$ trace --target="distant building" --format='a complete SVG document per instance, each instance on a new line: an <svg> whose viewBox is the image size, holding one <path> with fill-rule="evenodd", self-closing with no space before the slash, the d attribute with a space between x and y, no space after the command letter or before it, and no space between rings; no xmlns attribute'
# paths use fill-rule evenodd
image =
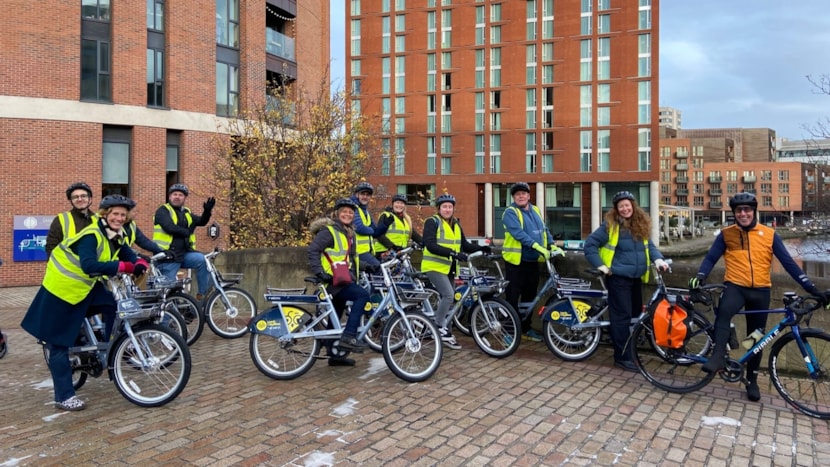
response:
<svg viewBox="0 0 830 467"><path fill-rule="evenodd" d="M121 193L138 201L137 220L144 233L151 234L153 212L165 200L168 185L184 181L192 188L189 203L199 213L203 199L214 191L207 176L215 169L212 139L222 134L228 120L266 101L270 89L293 85L318 86L324 79L329 62L329 0L301 0L292 0L142 1L77 0L50 3L42 8L15 8L14 20L5 22L2 78L0 82L0 152L4 161L0 179L0 203L5 207L0 222L0 245L13 244L13 216L53 215L70 208L63 191L73 182L84 181L92 187L94 208L106 193ZM44 262L13 261L4 255L5 264L0 270L0 284L8 286L37 284L43 278ZM199 246L210 247L203 229L198 229Z"/></svg>
<svg viewBox="0 0 830 467"><path fill-rule="evenodd" d="M671 107L659 107L659 126L677 130L682 129L682 112L678 109Z"/></svg>
<svg viewBox="0 0 830 467"><path fill-rule="evenodd" d="M458 197L458 214L468 235L503 237L501 215L511 201L508 188L517 180L530 183L532 202L542 208L551 231L560 239L583 239L600 221L616 191L633 191L644 208L655 209L658 171L653 164L658 146L659 1L554 1L410 0L404 1L352 1L347 12L347 80L355 95L354 106L362 114L376 117L382 123L382 153L376 155L380 171L369 178L385 196L407 194L413 202L424 195L430 201L445 190Z"/></svg>
<svg viewBox="0 0 830 467"><path fill-rule="evenodd" d="M795 161L824 164L830 164L830 139L790 140L782 137L779 142L776 152L776 159L781 162L788 161Z"/></svg>

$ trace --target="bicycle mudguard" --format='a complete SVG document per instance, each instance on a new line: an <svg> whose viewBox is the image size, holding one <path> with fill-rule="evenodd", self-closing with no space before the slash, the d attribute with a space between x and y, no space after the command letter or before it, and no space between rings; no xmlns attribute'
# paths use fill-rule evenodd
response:
<svg viewBox="0 0 830 467"><path fill-rule="evenodd" d="M568 297L556 301L545 307L541 317L543 321L553 321L566 326L573 326L586 321L589 317L589 311L591 308L591 304L582 300Z"/></svg>
<svg viewBox="0 0 830 467"><path fill-rule="evenodd" d="M280 337L295 331L299 328L300 324L298 321L305 313L302 309L296 307L283 305L282 307L273 307L259 314L253 318L248 326L250 333L268 335L274 337Z"/></svg>

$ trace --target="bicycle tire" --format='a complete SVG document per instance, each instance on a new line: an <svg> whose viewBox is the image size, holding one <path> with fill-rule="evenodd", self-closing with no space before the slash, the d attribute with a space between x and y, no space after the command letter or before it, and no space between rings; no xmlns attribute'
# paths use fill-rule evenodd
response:
<svg viewBox="0 0 830 467"><path fill-rule="evenodd" d="M169 307L163 310L164 315L152 321L156 324L168 327L173 332L180 336L186 343L188 338L188 329L184 318L174 307Z"/></svg>
<svg viewBox="0 0 830 467"><path fill-rule="evenodd" d="M238 287L227 287L223 289L225 294L228 298L229 304L225 304L221 294L215 290L208 298L205 305L204 312L208 325L214 333L223 338L230 339L242 337L247 331L247 325L257 312L256 302L248 292Z"/></svg>
<svg viewBox="0 0 830 467"><path fill-rule="evenodd" d="M172 304L173 308L181 315L187 329L187 335L186 342L191 347L199 338L203 331L205 323L204 314L195 298L187 294L180 292L176 292L167 297L168 304Z"/></svg>
<svg viewBox="0 0 830 467"><path fill-rule="evenodd" d="M458 311L453 316L453 322L456 328L463 334L467 336L472 336L471 324L472 307L468 307L462 305Z"/></svg>
<svg viewBox="0 0 830 467"><path fill-rule="evenodd" d="M795 409L809 416L825 420L830 419L830 334L818 329L800 329L801 340L810 354L806 357L802 355L798 341L793 333L789 332L780 337L772 346L768 360L771 380L778 393ZM810 377L805 363L808 359L817 367L818 377L814 379Z"/></svg>
<svg viewBox="0 0 830 467"><path fill-rule="evenodd" d="M602 330L599 326L595 327L576 329L551 319L552 320L543 320L542 331L544 341L549 350L560 359L573 362L585 360L594 354L600 342ZM591 304L578 299L572 299L573 305L585 307L586 310L591 308Z"/></svg>
<svg viewBox="0 0 830 467"><path fill-rule="evenodd" d="M297 339L283 340L266 334L250 333L249 352L254 364L261 373L275 380L289 380L294 379L308 372L317 360L322 345L321 341L313 337L306 337ZM312 315L304 309L296 307L290 307L292 311L291 325L297 324L294 329L302 329L313 319Z"/></svg>
<svg viewBox="0 0 830 467"><path fill-rule="evenodd" d="M143 407L157 407L168 403L176 398L187 385L192 367L190 351L184 339L164 325L147 323L133 329L133 335L141 350L150 365L146 368L142 367L132 339L125 332L119 336L111 348L109 364L113 372L113 381L121 395L134 404Z"/></svg>
<svg viewBox="0 0 830 467"><path fill-rule="evenodd" d="M437 370L440 365L443 353L443 346L440 340L437 327L431 319L419 313L400 314L396 313L385 325L382 336L382 353L389 369L398 377L408 382L421 382L431 377ZM408 321L413 332L409 332L405 323L404 318Z"/></svg>
<svg viewBox="0 0 830 467"><path fill-rule="evenodd" d="M715 373L707 373L702 370L702 365L707 361L705 357L685 352L685 349L666 349L661 353L656 352L650 348L644 348L634 345L631 350L633 360L642 375L654 386L672 393L688 393L701 389L713 380ZM651 332L646 322L642 321L635 326L630 338L630 342L637 342L642 333Z"/></svg>
<svg viewBox="0 0 830 467"><path fill-rule="evenodd" d="M470 330L474 341L481 350L488 355L497 358L504 358L510 356L518 349L521 339L521 321L518 314L506 300L496 297L482 299L483 305L477 303L470 315Z"/></svg>
<svg viewBox="0 0 830 467"><path fill-rule="evenodd" d="M382 331L385 325L385 320L378 319L376 318L372 325L372 327L366 331L363 339L367 344L368 347L374 351L380 353L382 350ZM360 329L362 329L366 326L366 322L369 320L370 316L365 313L361 317Z"/></svg>

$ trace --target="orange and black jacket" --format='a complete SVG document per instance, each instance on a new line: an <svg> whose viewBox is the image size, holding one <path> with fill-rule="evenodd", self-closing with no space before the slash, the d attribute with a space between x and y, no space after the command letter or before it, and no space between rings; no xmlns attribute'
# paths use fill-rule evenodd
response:
<svg viewBox="0 0 830 467"><path fill-rule="evenodd" d="M781 239L772 228L758 224L747 230L733 224L721 230L708 253L701 264L697 275L703 279L707 277L721 256L723 256L725 264L724 282L748 288L770 288L772 260L774 255L792 278L806 289L815 286L793 259Z"/></svg>

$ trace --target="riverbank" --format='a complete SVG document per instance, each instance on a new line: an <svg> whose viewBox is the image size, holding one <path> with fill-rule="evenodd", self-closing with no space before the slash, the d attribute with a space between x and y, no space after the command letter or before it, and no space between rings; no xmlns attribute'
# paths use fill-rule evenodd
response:
<svg viewBox="0 0 830 467"><path fill-rule="evenodd" d="M682 240L673 240L670 244L664 241L661 242L659 249L665 256L673 258L692 257L699 257L707 253L714 239L714 233L717 231L706 231L702 237L686 238ZM776 232L784 239L799 238L806 237L807 233L803 231L792 231L788 229L777 229Z"/></svg>

